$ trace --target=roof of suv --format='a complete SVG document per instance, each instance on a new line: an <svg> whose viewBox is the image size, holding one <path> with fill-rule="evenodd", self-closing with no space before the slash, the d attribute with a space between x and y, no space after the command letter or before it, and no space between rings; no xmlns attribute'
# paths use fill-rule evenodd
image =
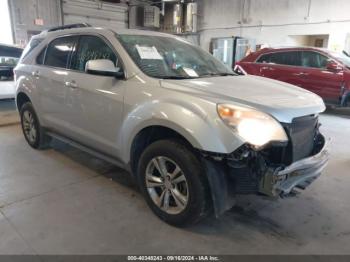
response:
<svg viewBox="0 0 350 262"><path fill-rule="evenodd" d="M263 54L270 53L279 52L286 51L284 52L295 51L317 51L322 53L329 54L329 50L325 49L326 48L308 47L270 47L268 48L264 48L256 52L254 52L249 55L241 60L243 62L252 62L256 60L260 56Z"/></svg>
<svg viewBox="0 0 350 262"><path fill-rule="evenodd" d="M82 33L89 33L93 32L97 33L103 31L113 32L117 34L121 34L140 35L161 36L166 37L177 37L170 34L163 33L154 31L141 30L133 29L121 29L115 30L99 27L84 27L80 28L75 28L59 30L51 31L44 31L40 33L40 34L33 37L34 38L42 38L59 36L67 34Z"/></svg>

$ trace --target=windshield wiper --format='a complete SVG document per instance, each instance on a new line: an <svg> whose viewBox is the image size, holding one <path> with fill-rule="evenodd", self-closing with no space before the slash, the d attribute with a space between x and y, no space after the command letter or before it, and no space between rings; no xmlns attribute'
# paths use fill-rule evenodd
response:
<svg viewBox="0 0 350 262"><path fill-rule="evenodd" d="M232 73L208 73L210 74L206 74L200 75L200 77L204 77L219 76L235 76L238 74Z"/></svg>
<svg viewBox="0 0 350 262"><path fill-rule="evenodd" d="M198 77L193 77L179 76L163 76L159 78L166 79L194 79Z"/></svg>

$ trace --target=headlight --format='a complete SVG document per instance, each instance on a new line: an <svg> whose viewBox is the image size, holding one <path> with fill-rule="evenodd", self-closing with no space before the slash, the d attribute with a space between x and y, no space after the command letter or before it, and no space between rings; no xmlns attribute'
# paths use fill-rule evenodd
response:
<svg viewBox="0 0 350 262"><path fill-rule="evenodd" d="M282 126L274 118L267 114L248 108L236 106L225 104L219 104L217 108L218 113L221 118L226 124L234 129L238 134L241 137L246 141L257 148L260 148L268 143L273 141L284 142L288 141L288 138Z"/></svg>

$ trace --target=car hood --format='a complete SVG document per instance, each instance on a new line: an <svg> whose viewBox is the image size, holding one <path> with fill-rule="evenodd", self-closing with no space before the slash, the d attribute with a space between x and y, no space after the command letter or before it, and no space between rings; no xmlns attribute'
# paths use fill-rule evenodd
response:
<svg viewBox="0 0 350 262"><path fill-rule="evenodd" d="M258 110L268 113L281 122L288 123L292 122L293 118L320 113L326 109L322 99L315 94L301 88L278 81L256 76L227 76L223 77L216 77L182 80L161 80L162 87L192 94L215 103L230 103L252 107Z"/></svg>

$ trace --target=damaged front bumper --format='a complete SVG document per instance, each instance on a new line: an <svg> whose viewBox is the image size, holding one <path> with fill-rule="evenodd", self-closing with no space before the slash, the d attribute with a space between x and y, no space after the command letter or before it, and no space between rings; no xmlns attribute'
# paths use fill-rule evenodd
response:
<svg viewBox="0 0 350 262"><path fill-rule="evenodd" d="M206 172L211 191L215 213L217 217L232 207L235 203L237 195L248 194L255 194L259 193L271 197L282 197L292 195L296 188L304 189L314 181L321 173L328 163L329 157L329 144L326 140L323 135L319 134L315 140L311 155L288 165L278 164L270 164L267 160L261 153L244 148L235 152L245 158L237 160L237 157L232 155L226 156L203 153L203 162L206 168Z"/></svg>
<svg viewBox="0 0 350 262"><path fill-rule="evenodd" d="M318 177L322 174L321 173L326 166L328 162L329 158L329 150L328 141L320 134L320 144L318 152L311 156L295 162L288 166L282 169L280 168L268 168L266 174L262 177L259 188L259 192L269 196L284 196L290 194L294 188L304 189L314 181Z"/></svg>

